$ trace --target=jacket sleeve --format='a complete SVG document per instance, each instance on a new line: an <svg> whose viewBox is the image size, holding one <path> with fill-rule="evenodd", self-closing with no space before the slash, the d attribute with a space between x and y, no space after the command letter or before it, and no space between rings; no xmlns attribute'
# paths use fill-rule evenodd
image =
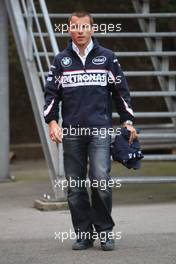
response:
<svg viewBox="0 0 176 264"><path fill-rule="evenodd" d="M46 82L44 90L44 97L45 101L44 110L44 118L46 123L48 123L53 120L54 120L57 122L58 122L59 116L59 103L61 100L61 84L62 70L59 62L58 61L57 57L56 56L50 68Z"/></svg>
<svg viewBox="0 0 176 264"><path fill-rule="evenodd" d="M127 82L125 77L122 71L119 63L117 57L113 54L111 57L109 65L108 73L109 77L109 81L112 93L112 98L114 99L116 108L117 111L120 116L120 122L121 124L127 120L135 121L134 120L134 116L133 111L131 105L131 100Z"/></svg>

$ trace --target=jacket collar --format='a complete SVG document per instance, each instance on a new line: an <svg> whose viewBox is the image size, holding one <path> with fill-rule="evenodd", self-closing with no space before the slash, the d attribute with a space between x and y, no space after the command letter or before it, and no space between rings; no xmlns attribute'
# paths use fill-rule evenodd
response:
<svg viewBox="0 0 176 264"><path fill-rule="evenodd" d="M97 39L94 37L92 37L93 45L93 49L97 48L99 45ZM73 52L72 43L72 39L69 39L67 45L67 49L72 50Z"/></svg>

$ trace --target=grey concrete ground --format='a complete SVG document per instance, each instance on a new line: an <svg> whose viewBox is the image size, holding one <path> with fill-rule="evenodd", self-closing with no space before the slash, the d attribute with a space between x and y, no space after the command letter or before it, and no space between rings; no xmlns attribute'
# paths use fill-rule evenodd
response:
<svg viewBox="0 0 176 264"><path fill-rule="evenodd" d="M136 203L136 195L134 203L120 203L114 202L113 211L113 217L116 223L115 232L122 232L122 238L116 241L116 249L112 252L104 252L100 250L99 241L96 241L94 248L84 251L72 251L71 247L73 240L67 239L62 243L59 239L55 239L55 233L64 232L69 232L70 228L72 229L71 220L69 211L58 211L42 212L33 208L33 204L34 200L41 197L45 192L51 193L51 188L47 176L46 164L42 161L34 162L19 162L12 164L12 172L16 177L16 182L0 183L0 264L29 264L33 264L78 263L98 263L142 264L144 263L153 264L157 263L162 264L176 264L176 205L173 192L172 199L168 199L168 195L161 198L162 202L154 202L149 198L148 202L142 203L140 196L138 198L141 203ZM115 202L119 196L115 194ZM150 193L145 190L147 197ZM150 189L150 185L146 188Z"/></svg>

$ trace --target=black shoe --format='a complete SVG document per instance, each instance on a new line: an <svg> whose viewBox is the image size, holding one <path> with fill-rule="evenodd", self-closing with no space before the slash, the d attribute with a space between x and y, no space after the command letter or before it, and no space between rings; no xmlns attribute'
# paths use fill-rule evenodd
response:
<svg viewBox="0 0 176 264"><path fill-rule="evenodd" d="M73 243L72 248L72 250L82 250L87 249L93 247L93 243L94 241L90 239L78 239Z"/></svg>
<svg viewBox="0 0 176 264"><path fill-rule="evenodd" d="M107 238L106 241L102 242L101 240L101 249L105 251L110 251L114 250L115 244L115 243L114 239Z"/></svg>

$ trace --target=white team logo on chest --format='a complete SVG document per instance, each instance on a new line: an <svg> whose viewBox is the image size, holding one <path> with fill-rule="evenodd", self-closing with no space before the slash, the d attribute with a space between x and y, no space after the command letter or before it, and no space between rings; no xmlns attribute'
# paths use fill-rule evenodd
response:
<svg viewBox="0 0 176 264"><path fill-rule="evenodd" d="M61 61L62 66L65 67L69 67L72 63L72 59L69 57L63 57Z"/></svg>
<svg viewBox="0 0 176 264"><path fill-rule="evenodd" d="M98 56L96 57L92 60L92 62L93 64L98 65L104 64L106 60L106 57L104 56Z"/></svg>

